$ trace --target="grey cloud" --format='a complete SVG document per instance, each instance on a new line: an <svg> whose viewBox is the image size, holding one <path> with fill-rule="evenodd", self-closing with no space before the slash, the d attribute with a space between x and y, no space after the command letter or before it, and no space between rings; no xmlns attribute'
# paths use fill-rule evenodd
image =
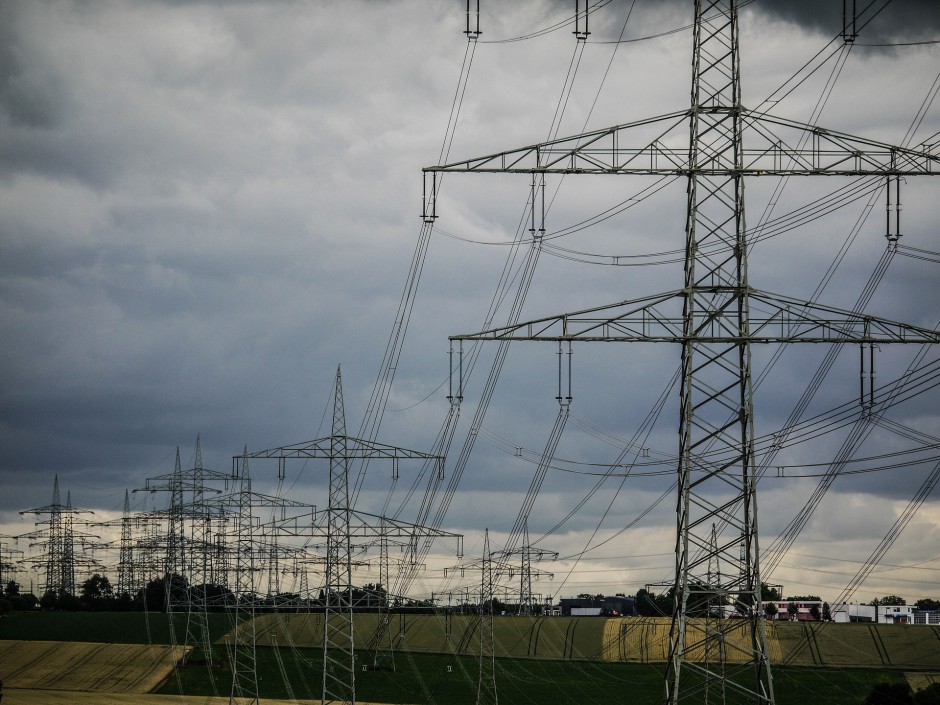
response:
<svg viewBox="0 0 940 705"><path fill-rule="evenodd" d="M60 120L66 97L63 77L51 67L41 62L34 62L33 38L23 34L25 2L7 2L0 5L0 111L13 127L22 127L46 129L56 126Z"/></svg>
<svg viewBox="0 0 940 705"><path fill-rule="evenodd" d="M170 470L176 445L186 454L201 431L206 465L226 471L233 453L311 439L318 435L337 362L343 364L349 429L357 429L372 387L419 229L420 166L436 161L465 46L460 4L350 1L331 3L4 3L3 75L30 76L43 108L16 123L2 98L8 129L0 132L0 369L0 467L4 490L0 510L47 504L55 471L82 506L119 507L123 489ZM529 192L526 177L449 177L380 440L416 449L428 449L446 411L447 335L479 329L507 250L451 240L440 231L491 242L510 239ZM513 45L478 45L452 158L486 153L544 138L574 43L566 31L548 39ZM575 413L625 440L633 435L678 365L678 348L579 347L575 349ZM622 46L593 119L603 126L684 106L688 98L688 40L677 36L658 44ZM633 269L583 265L543 254L524 315L526 319L682 286L681 265ZM867 128L887 124L902 134L937 68L884 55L886 68L850 61L824 123L838 129L848 116ZM555 349L513 345L484 426L538 453L555 415ZM751 269L755 286L799 294L811 290L858 214L837 215L759 246ZM556 242L577 252L638 253L682 248L684 184L678 183L624 215ZM472 501L496 493L486 521L510 522L535 467L479 440L454 506L453 524L478 529ZM823 350L788 353L758 395L758 431L767 434L783 423ZM875 311L921 322L937 315L930 265L897 260ZM550 211L549 228L563 228L619 202L649 182L569 178ZM851 252L827 294L833 304L851 304L885 244L879 221ZM596 477L552 472L532 529L548 529L584 496ZM588 45L564 130L579 131L612 48ZM673 481L670 476L629 478L603 529L625 526ZM932 191L905 191L905 242L934 250ZM818 413L853 396L859 377L849 350L806 414ZM603 464L618 450L570 422L558 456ZM765 530L783 526L814 483L779 481L771 487ZM833 494L856 491L875 503L914 492L901 476L883 472L864 484L838 481ZM637 3L637 19L650 32L688 23L691 4ZM532 1L535 18L497 9L484 40L534 26L564 9ZM654 452L675 453L678 392L674 388L647 444ZM589 534L620 481L612 478L569 527ZM909 91L873 106L860 75L884 92L900 70L916 72ZM818 462L833 455L840 438L788 450L781 463ZM757 69L789 58L773 45L748 58L748 86L773 82ZM494 349L487 347L465 395L462 422L470 422ZM669 537L675 519L672 495L640 527ZM902 409L906 423L928 430L935 421L927 395ZM787 47L811 57L820 41L786 25ZM814 197L819 186L793 180L778 208ZM619 30L616 2L597 12L597 38ZM294 476L298 496L311 497L322 485L311 468ZM381 504L388 476L377 470L362 497ZM908 360L884 356L883 381L902 370ZM771 190L748 186L749 205L765 203ZM64 64L52 46L86 47ZM272 471L257 467L258 487L273 485ZM931 112L922 130L927 135L939 126ZM763 13L779 6L761 2L747 7ZM56 30L59 41L44 45L41 35ZM896 447L879 436L871 448ZM63 22L64 7L82 22ZM452 454L467 433L460 427Z"/></svg>

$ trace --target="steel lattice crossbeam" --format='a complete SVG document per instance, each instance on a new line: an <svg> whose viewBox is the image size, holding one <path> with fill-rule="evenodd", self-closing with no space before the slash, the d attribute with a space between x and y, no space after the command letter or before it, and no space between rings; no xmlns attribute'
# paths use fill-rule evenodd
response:
<svg viewBox="0 0 940 705"><path fill-rule="evenodd" d="M690 175L832 175L851 176L940 175L940 154L934 145L906 148L742 108L715 106L697 111L698 119L707 118L715 123L735 119L740 123L743 143L739 151L740 162L715 144L707 144L692 163L688 143L688 125L694 111L686 110L461 161L423 168L424 172L600 174Z"/></svg>
<svg viewBox="0 0 940 705"><path fill-rule="evenodd" d="M450 340L501 340L609 342L654 342L685 343L691 340L702 343L742 343L761 344L790 342L829 343L919 344L940 342L940 331L751 289L747 292L751 310L765 311L760 315L750 315L748 331L740 331L736 326L735 290L718 287L707 289L699 286L698 293L706 291L715 296L725 295L724 301L707 310L693 311L691 333L686 333L682 307L688 292L682 290L547 317L477 332L451 336Z"/></svg>

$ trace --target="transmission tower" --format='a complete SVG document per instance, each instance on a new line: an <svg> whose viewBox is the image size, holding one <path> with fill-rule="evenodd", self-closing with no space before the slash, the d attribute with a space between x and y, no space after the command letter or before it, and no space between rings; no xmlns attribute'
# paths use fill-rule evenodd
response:
<svg viewBox="0 0 940 705"><path fill-rule="evenodd" d="M8 544L0 540L0 595L4 592L7 586L11 581L16 582L16 577L20 570L17 564L17 556L22 556L23 552L17 549L10 548ZM0 535L0 539L8 539L13 537Z"/></svg>
<svg viewBox="0 0 940 705"><path fill-rule="evenodd" d="M278 459L279 475L283 478L287 459L325 459L329 461L329 496L327 509L316 513L309 525L296 516L286 516L273 523L281 536L326 536L325 576L322 594L324 611L322 703L355 703L355 643L353 627L353 547L382 545L383 538L402 540L414 562L419 539L445 537L457 540L459 554L463 545L458 535L356 510L350 504L348 464L350 460L391 460L395 468L400 459L413 459L441 464L442 458L358 438L347 436L341 372L338 367L334 383L332 432L330 436L298 444L245 454L234 459Z"/></svg>
<svg viewBox="0 0 940 705"><path fill-rule="evenodd" d="M200 645L207 667L211 671L213 662L208 620L209 604L209 588L216 585L212 579L216 571L212 569L218 561L217 545L214 541L213 524L224 523L226 512L210 501L207 493L217 494L223 490L211 484L221 484L224 489L228 487L230 478L227 474L204 468L201 444L201 435L197 435L193 467L180 473L179 484L182 491L182 502L179 511L188 525L189 533L186 542L188 548L185 552L187 573L186 596L185 600L187 613L185 645Z"/></svg>
<svg viewBox="0 0 940 705"><path fill-rule="evenodd" d="M532 587L534 578L553 578L553 574L533 568L533 562L537 563L543 560L557 560L559 553L534 546L530 543L527 522L523 527L521 545L514 549L495 552L503 562L518 557L520 563L519 572L520 579L519 590L518 613L522 615L530 615L534 613L534 608L537 603ZM513 567L509 571L511 578L515 571ZM497 575L497 582L502 575Z"/></svg>
<svg viewBox="0 0 940 705"><path fill-rule="evenodd" d="M488 527L485 531L481 575L479 639L479 663L476 705L498 705L495 666L494 615L495 608L493 555L490 550Z"/></svg>
<svg viewBox="0 0 940 705"><path fill-rule="evenodd" d="M45 518L36 521L37 530L18 537L32 540L30 547L40 547L42 551L40 555L30 557L27 562L39 566L43 566L45 570L45 582L41 589L42 593L53 592L58 595L66 594L75 595L76 589L76 566L102 568L99 564L84 554L84 550L94 546L93 540L99 537L75 530L75 517L84 514L94 514L89 510L72 508L70 493L67 493L66 505L61 504L58 478L56 474L54 481L53 497L51 505L20 511L21 515L33 514ZM80 555L76 555L75 548L77 542L83 551Z"/></svg>
<svg viewBox="0 0 940 705"><path fill-rule="evenodd" d="M256 650L256 628L254 620L254 607L256 599L255 574L258 568L255 564L256 547L252 517L251 486L247 459L244 459L237 479L238 483L234 499L237 510L235 557L235 573L234 598L235 624L231 654L232 681L229 705L257 705L259 701Z"/></svg>
<svg viewBox="0 0 940 705"><path fill-rule="evenodd" d="M341 372L338 367L334 389L333 420L330 441L329 474L329 502L327 512L327 555L325 589L324 640L324 660L322 697L324 701L339 699L343 702L355 703L355 672L354 633L352 611L352 581L348 463L348 451Z"/></svg>
<svg viewBox="0 0 940 705"><path fill-rule="evenodd" d="M165 584L165 608L167 612L184 609L188 603L188 590L184 584L189 578L187 540L185 526L184 485L179 446L176 447L174 468L171 473L146 479L144 488L133 491L166 492L170 493L170 502L166 511L154 513L163 519L165 526L165 534L161 537L154 537L149 541L152 551L162 547L162 574Z"/></svg>
<svg viewBox="0 0 940 705"><path fill-rule="evenodd" d="M139 589L143 587L137 574L135 562L133 534L133 520L130 510L129 493L126 489L121 522L120 549L118 571L118 579L117 592L118 596L127 595L134 596Z"/></svg>
<svg viewBox="0 0 940 705"><path fill-rule="evenodd" d="M691 107L675 113L453 163L425 168L426 219L436 217L436 172L683 175L687 180L684 279L680 290L450 338L454 340L627 341L670 342L681 346L675 601L663 702L670 704L708 699L730 702L773 703L774 696L761 609L751 371L752 343L938 343L936 331L755 290L748 281L744 196L744 177L768 175L823 175L895 177L940 174L940 158L926 147L907 149L749 110L741 102L737 0L695 0ZM700 620L690 608L718 594L733 605L741 620ZM672 147L685 131L688 148ZM713 522L722 528L713 543L710 529ZM717 662L703 657L719 652Z"/></svg>

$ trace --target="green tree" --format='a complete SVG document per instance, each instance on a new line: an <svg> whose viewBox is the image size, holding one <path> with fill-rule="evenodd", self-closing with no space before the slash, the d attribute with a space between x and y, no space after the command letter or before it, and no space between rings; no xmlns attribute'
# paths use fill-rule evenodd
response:
<svg viewBox="0 0 940 705"><path fill-rule="evenodd" d="M602 594L594 594L582 593L577 595L577 599L586 599L595 600L599 601L604 599L605 595L601 593Z"/></svg>
<svg viewBox="0 0 940 705"><path fill-rule="evenodd" d="M4 595L9 598L11 598L20 595L20 584L13 580L10 580L7 584L4 589Z"/></svg>
<svg viewBox="0 0 940 705"><path fill-rule="evenodd" d="M914 702L912 698L911 687L905 682L900 683L876 683L862 705L913 705Z"/></svg>
<svg viewBox="0 0 940 705"><path fill-rule="evenodd" d="M18 611L31 611L36 609L39 603L38 597L30 593L16 595L8 598L12 605L13 610Z"/></svg>
<svg viewBox="0 0 940 705"><path fill-rule="evenodd" d="M113 590L109 579L105 576L95 573L92 577L83 582L79 599L84 607L87 609L96 611L110 609L113 602Z"/></svg>
<svg viewBox="0 0 940 705"><path fill-rule="evenodd" d="M82 599L93 600L111 597L113 592L109 579L105 576L95 573L92 577L82 583L81 594Z"/></svg>
<svg viewBox="0 0 940 705"><path fill-rule="evenodd" d="M787 611L790 616L791 620L795 619L798 612L798 609L795 602L790 601L787 606Z"/></svg>
<svg viewBox="0 0 940 705"><path fill-rule="evenodd" d="M873 606L884 605L905 605L907 604L904 598L897 595L888 595L881 598L874 598L870 604Z"/></svg>
<svg viewBox="0 0 940 705"><path fill-rule="evenodd" d="M55 590L50 589L43 594L39 602L41 609L46 610L52 610L58 608L58 596Z"/></svg>
<svg viewBox="0 0 940 705"><path fill-rule="evenodd" d="M783 598L779 586L771 586L761 581L761 601L779 601Z"/></svg>
<svg viewBox="0 0 940 705"><path fill-rule="evenodd" d="M813 604L810 608L810 614L814 621L819 621L821 617L821 613L818 605Z"/></svg>
<svg viewBox="0 0 940 705"><path fill-rule="evenodd" d="M928 598L923 598L916 601L913 606L917 609L922 610L940 610L940 600Z"/></svg>
<svg viewBox="0 0 940 705"><path fill-rule="evenodd" d="M764 608L765 614L768 619L772 619L778 614L778 610L777 605L773 602L768 602Z"/></svg>
<svg viewBox="0 0 940 705"><path fill-rule="evenodd" d="M791 596L786 598L787 601L804 602L821 601L821 597L814 595L800 595L796 596Z"/></svg>
<svg viewBox="0 0 940 705"><path fill-rule="evenodd" d="M822 616L823 620L828 622L833 620L832 619L831 609L829 603L824 601L822 609Z"/></svg>
<svg viewBox="0 0 940 705"><path fill-rule="evenodd" d="M940 683L933 683L922 690L918 690L913 693L913 701L914 705L940 705Z"/></svg>
<svg viewBox="0 0 940 705"><path fill-rule="evenodd" d="M670 616L672 613L672 599L671 594L667 593L660 595L651 592L644 589L639 589L635 596L635 606L638 615L647 617L660 616Z"/></svg>

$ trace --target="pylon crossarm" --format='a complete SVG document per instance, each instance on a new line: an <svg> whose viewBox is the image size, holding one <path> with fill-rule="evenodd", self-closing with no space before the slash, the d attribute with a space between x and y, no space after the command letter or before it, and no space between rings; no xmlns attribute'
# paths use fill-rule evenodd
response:
<svg viewBox="0 0 940 705"><path fill-rule="evenodd" d="M747 335L733 334L735 308L727 305L741 292L732 288L716 288L708 293L715 296L713 306L696 311L693 336L684 334L681 306L685 293L679 291L536 319L509 326L451 336L451 340L523 340L549 342L572 341L595 342L695 342L733 345L745 342L756 344L801 342L812 343L920 344L940 342L940 331L866 314L862 314L751 289L748 298L752 310L763 309L766 313L749 317L750 330Z"/></svg>
<svg viewBox="0 0 940 705"><path fill-rule="evenodd" d="M681 295L681 291L674 291L650 297L629 300L537 319L509 326L489 329L475 333L461 334L450 336L450 340L539 340L543 341L623 339L652 340L663 335L681 335L682 328L681 315L678 319L675 311L663 317L660 307L664 303L675 300ZM616 310L623 310L615 315L601 315Z"/></svg>
<svg viewBox="0 0 940 705"><path fill-rule="evenodd" d="M344 436L345 442L344 458L348 459L435 459L442 460L443 457L348 436ZM234 456L236 460L244 458L259 459L296 459L331 458L335 452L333 445L336 440L331 436L301 443L248 453L241 456Z"/></svg>
<svg viewBox="0 0 940 705"><path fill-rule="evenodd" d="M940 342L940 331L884 318L804 301L794 298L752 289L748 298L752 310L765 305L771 312L763 317L750 317L751 342L812 342L835 343L871 343L880 344L899 343L916 344ZM772 328L780 330L780 335L775 334Z"/></svg>
<svg viewBox="0 0 940 705"><path fill-rule="evenodd" d="M931 145L909 148L732 106L700 109L699 118L709 117L709 126L700 132L703 143L694 165L689 162L687 122L693 111L686 110L442 165L426 167L423 172L605 174L687 175L832 175L855 176L940 175L940 153L933 153ZM705 141L710 132L729 130L735 117L742 122L741 164L735 164L734 155L717 148L711 151ZM666 129L633 142L634 146L625 140L641 130L660 123L668 123Z"/></svg>
<svg viewBox="0 0 940 705"><path fill-rule="evenodd" d="M649 170L658 167L657 161L660 156L666 162L663 168L672 173L684 167L688 160L688 147L666 147L661 143L673 132L677 142L681 137L681 131L676 129L684 125L690 111L684 110L633 122L606 128L442 165L424 167L423 172L529 173L608 173L631 169L641 173L656 173ZM620 149L619 144L622 133L668 122L665 129L655 133L642 147ZM644 157L648 157L652 160L647 164Z"/></svg>
<svg viewBox="0 0 940 705"><path fill-rule="evenodd" d="M907 148L819 126L782 118L766 113L744 110L743 114L745 139L755 134L766 142L766 148L779 143L780 148L777 152L767 151L775 158L793 158L799 165L793 173L814 174L933 175L940 175L940 153L935 153L931 145L920 145L916 148ZM786 130L788 139L784 140L775 132L775 128ZM755 153L750 144L745 152L746 157ZM803 148L790 147L792 143L807 143ZM758 164L746 163L746 170L754 169ZM767 166L765 160L758 165Z"/></svg>

